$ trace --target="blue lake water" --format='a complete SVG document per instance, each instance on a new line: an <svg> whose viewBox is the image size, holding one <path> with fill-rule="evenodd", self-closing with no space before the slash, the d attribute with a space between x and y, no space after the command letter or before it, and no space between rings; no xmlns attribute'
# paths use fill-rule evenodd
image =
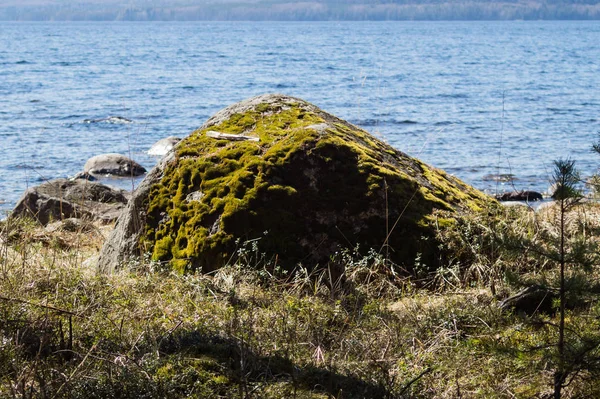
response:
<svg viewBox="0 0 600 399"><path fill-rule="evenodd" d="M88 157L112 151L127 154L150 169L157 160L145 154L154 141L167 136L186 136L219 109L248 97L273 91L300 97L369 131L398 148L491 193L512 189L510 184L497 185L488 174L515 174L514 188L546 191L553 159L574 158L585 176L597 172L600 157L589 150L600 131L600 22L445 22L211 23L0 23L0 211L8 211L26 188L48 179L70 176L81 170ZM112 116L130 119L132 123L92 122ZM130 189L135 182L114 180L109 182Z"/></svg>

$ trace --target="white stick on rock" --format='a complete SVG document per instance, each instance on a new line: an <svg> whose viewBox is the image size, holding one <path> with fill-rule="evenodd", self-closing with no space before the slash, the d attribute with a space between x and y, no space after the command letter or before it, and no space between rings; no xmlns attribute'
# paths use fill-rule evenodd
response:
<svg viewBox="0 0 600 399"><path fill-rule="evenodd" d="M258 137L254 137L242 135L230 134L214 131L207 131L205 136L217 139L223 139L233 141L254 141L258 143L259 139Z"/></svg>

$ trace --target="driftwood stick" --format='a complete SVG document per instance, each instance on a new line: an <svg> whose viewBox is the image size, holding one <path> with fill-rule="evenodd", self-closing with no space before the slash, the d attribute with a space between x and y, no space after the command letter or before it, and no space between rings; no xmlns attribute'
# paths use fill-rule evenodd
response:
<svg viewBox="0 0 600 399"><path fill-rule="evenodd" d="M233 141L253 141L258 142L260 138L250 136L224 133L215 131L207 131L205 136L217 139L221 139Z"/></svg>

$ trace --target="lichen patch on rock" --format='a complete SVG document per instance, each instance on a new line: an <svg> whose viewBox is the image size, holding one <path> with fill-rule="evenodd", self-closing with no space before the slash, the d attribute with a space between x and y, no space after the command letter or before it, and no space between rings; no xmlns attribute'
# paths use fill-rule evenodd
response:
<svg viewBox="0 0 600 399"><path fill-rule="evenodd" d="M336 252L343 248L356 248L366 254L372 247L378 251L387 246L391 261L410 269L417 257L433 266L437 255L434 237L433 214L436 209L452 211L475 211L491 200L483 194L440 170L431 167L395 149L366 132L300 99L279 95L266 95L247 100L222 110L178 145L168 160L164 160L147 178L140 191L144 197L135 200L139 229L131 232L138 246L136 253L149 252L154 260L170 263L173 268L181 272L194 270L211 271L231 261L245 242L253 242L259 251L289 270L300 264L310 267L326 264ZM131 252L109 240L109 248L100 263L108 269L131 256ZM231 140L237 135L245 139Z"/></svg>

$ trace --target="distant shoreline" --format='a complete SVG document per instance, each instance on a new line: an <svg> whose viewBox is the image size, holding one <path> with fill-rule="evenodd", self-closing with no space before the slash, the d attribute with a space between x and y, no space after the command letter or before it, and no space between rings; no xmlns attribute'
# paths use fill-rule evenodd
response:
<svg viewBox="0 0 600 399"><path fill-rule="evenodd" d="M396 1L384 3L366 0L361 3L347 4L330 0L306 2L276 0L268 2L263 1L253 2L243 0L235 3L213 0L213 2L201 5L180 0L176 6L163 1L158 6L150 7L132 2L130 6L125 7L105 1L97 1L86 4L53 4L49 1L41 4L29 5L25 2L0 6L0 21L211 21L285 21L289 22L326 21L512 21L600 20L600 3L593 0L576 1L572 0L518 2L508 0L501 2L434 0L426 3L419 0Z"/></svg>
<svg viewBox="0 0 600 399"><path fill-rule="evenodd" d="M200 20L104 20L96 20L92 19L88 20L55 19L41 20L27 19L17 20L0 18L0 23L65 23L166 23L283 23L281 22L290 23L395 23L399 22L406 23L421 23L425 22L430 23L487 23L491 22L504 23L532 23L555 22L573 22L571 23L600 21L600 17L596 19L541 19L529 20L517 19L511 20L489 19L484 19L476 20L472 19L440 20L427 19L411 20L352 20L348 19L344 20L274 20L252 20L248 19L232 20L212 20L208 19Z"/></svg>

